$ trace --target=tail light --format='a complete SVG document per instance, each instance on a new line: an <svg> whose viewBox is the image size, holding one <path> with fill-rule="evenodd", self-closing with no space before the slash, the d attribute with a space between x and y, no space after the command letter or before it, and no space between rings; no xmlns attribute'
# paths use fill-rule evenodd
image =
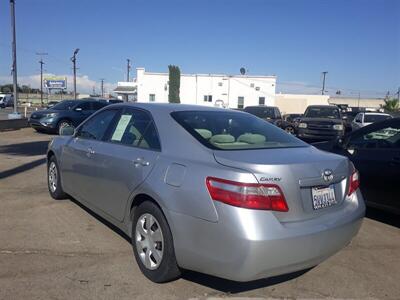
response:
<svg viewBox="0 0 400 300"><path fill-rule="evenodd" d="M279 186L272 184L263 184L243 183L222 179L211 177L207 177L206 184L211 197L213 200L222 202L234 206L245 208L263 210L269 210L287 212L288 208L285 198Z"/></svg>
<svg viewBox="0 0 400 300"><path fill-rule="evenodd" d="M359 187L360 185L359 174L357 170L354 170L351 176L350 177L350 181L349 185L348 196L349 196L355 192Z"/></svg>

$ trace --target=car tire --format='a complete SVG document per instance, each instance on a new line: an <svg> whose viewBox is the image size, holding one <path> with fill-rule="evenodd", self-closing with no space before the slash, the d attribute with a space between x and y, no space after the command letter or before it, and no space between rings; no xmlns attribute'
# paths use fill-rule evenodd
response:
<svg viewBox="0 0 400 300"><path fill-rule="evenodd" d="M145 201L135 208L132 225L132 244L135 257L141 271L147 278L156 283L168 282L176 279L180 277L181 271L177 264L173 243L173 239L172 234L166 219L159 207L155 204L149 201Z"/></svg>
<svg viewBox="0 0 400 300"><path fill-rule="evenodd" d="M67 198L67 194L63 191L61 184L59 167L56 159L54 155L52 156L51 156L48 162L47 169L47 173L48 189L50 194L53 199L59 200Z"/></svg>
<svg viewBox="0 0 400 300"><path fill-rule="evenodd" d="M73 126L71 121L64 119L62 120L60 120L57 125L57 133L60 134L60 131L62 127L69 126Z"/></svg>

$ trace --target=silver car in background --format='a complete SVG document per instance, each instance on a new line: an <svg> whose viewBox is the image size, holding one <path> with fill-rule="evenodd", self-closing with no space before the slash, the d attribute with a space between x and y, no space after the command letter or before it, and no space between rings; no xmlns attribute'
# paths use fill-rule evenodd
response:
<svg viewBox="0 0 400 300"><path fill-rule="evenodd" d="M135 258L143 274L155 282L165 282L179 277L182 269L189 269L237 281L249 281L313 267L346 246L359 231L365 211L365 205L360 191L358 174L347 158L318 150L259 118L243 112L194 105L134 103L107 106L90 117L75 130L68 127L63 128L62 135L53 139L48 148L48 185L51 196L57 200L69 195L124 231L131 238Z"/></svg>

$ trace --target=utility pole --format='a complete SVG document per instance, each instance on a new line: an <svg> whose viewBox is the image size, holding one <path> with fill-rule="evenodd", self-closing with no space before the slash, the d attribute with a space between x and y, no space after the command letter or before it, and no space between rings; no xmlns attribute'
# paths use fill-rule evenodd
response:
<svg viewBox="0 0 400 300"><path fill-rule="evenodd" d="M18 93L17 86L18 88L17 79L17 67L16 46L16 38L15 17L15 0L10 0L11 21L12 39L12 63L13 85L13 97L14 102L13 113L8 115L8 118L13 119L20 118L20 116L17 111Z"/></svg>
<svg viewBox="0 0 400 300"><path fill-rule="evenodd" d="M131 67L130 63L130 59L127 59L127 82L129 82L130 78L130 71Z"/></svg>
<svg viewBox="0 0 400 300"><path fill-rule="evenodd" d="M77 99L76 92L76 56L79 51L79 48L76 48L74 52L72 58L71 56L71 60L73 64L73 76L74 92L74 97L75 101Z"/></svg>
<svg viewBox="0 0 400 300"><path fill-rule="evenodd" d="M326 74L329 72L325 71L323 73L322 71L323 77L323 83L322 88L321 95L324 95L325 89L325 84Z"/></svg>
<svg viewBox="0 0 400 300"><path fill-rule="evenodd" d="M40 68L40 92L41 104L43 107L43 65L45 64L43 60L42 56L49 54L47 53L36 53L36 55L40 56L40 62L39 60Z"/></svg>
<svg viewBox="0 0 400 300"><path fill-rule="evenodd" d="M398 87L398 89L397 93L394 94L397 94L397 99L399 103L400 101L400 87Z"/></svg>
<svg viewBox="0 0 400 300"><path fill-rule="evenodd" d="M106 80L102 78L101 81L101 97L104 98L104 80Z"/></svg>

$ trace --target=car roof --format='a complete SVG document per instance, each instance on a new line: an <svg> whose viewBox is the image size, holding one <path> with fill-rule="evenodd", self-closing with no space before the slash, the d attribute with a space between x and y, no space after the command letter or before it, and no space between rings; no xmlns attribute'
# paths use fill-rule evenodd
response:
<svg viewBox="0 0 400 300"><path fill-rule="evenodd" d="M362 112L363 114L370 115L383 115L390 116L390 114L386 113L378 112L374 112L368 111L370 112Z"/></svg>
<svg viewBox="0 0 400 300"><path fill-rule="evenodd" d="M339 107L335 105L310 105L306 108L311 108L309 107L316 108L334 108L339 109Z"/></svg>
<svg viewBox="0 0 400 300"><path fill-rule="evenodd" d="M126 102L124 103L118 103L109 106L112 107L128 107L139 108L153 112L158 112L169 113L177 111L212 111L231 112L235 111L223 108L222 108L199 105L180 104L176 103L156 103Z"/></svg>

